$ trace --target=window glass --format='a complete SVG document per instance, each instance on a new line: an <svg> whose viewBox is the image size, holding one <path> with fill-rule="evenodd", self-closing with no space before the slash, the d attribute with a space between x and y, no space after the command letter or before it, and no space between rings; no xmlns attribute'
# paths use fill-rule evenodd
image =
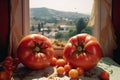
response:
<svg viewBox="0 0 120 80"><path fill-rule="evenodd" d="M30 0L30 32L31 34L36 33L41 34L46 36L52 40L58 39L58 40L62 41L66 41L71 37L77 34L85 32L84 33L92 34L93 30L94 29L90 26L87 26L87 24L89 20L92 8L93 2L95 0Z"/></svg>

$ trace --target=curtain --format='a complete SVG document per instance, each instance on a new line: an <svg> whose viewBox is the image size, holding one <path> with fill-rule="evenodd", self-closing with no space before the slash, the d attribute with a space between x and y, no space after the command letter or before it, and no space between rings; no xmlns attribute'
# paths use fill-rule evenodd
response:
<svg viewBox="0 0 120 80"><path fill-rule="evenodd" d="M11 0L11 14L10 19L11 17L10 22L11 20L10 25L10 38L9 51L9 55L12 55L17 56L15 55L16 53L17 47L19 43L19 42L22 38L23 37L29 33L28 30L29 30L29 26L24 26L26 25L24 17L25 15L24 9L25 11L24 6L25 6L24 2L26 1L30 1L28 0ZM28 9L29 11L29 8Z"/></svg>
<svg viewBox="0 0 120 80"><path fill-rule="evenodd" d="M10 11L10 5L9 0L0 0L0 62L2 62L8 54L7 55L8 51L9 37L9 31L10 25L9 27L10 19L9 15Z"/></svg>
<svg viewBox="0 0 120 80"><path fill-rule="evenodd" d="M97 38L101 45L103 52L103 56L113 57L112 56L113 51L116 47L116 42L115 44L116 35L115 37L113 26L111 21L111 17L112 1L110 0L94 0L93 9L91 15L90 20L88 24L88 26L92 26L94 29L94 36Z"/></svg>
<svg viewBox="0 0 120 80"><path fill-rule="evenodd" d="M112 10L112 20L115 31L115 32L117 39L116 38L117 47L114 51L113 54L113 58L116 62L120 64L120 6L119 8L120 4L120 0L113 0L112 3L112 7L113 5Z"/></svg>
<svg viewBox="0 0 120 80"><path fill-rule="evenodd" d="M118 45L120 46L120 9L119 4L120 6L120 0L115 0L111 1L113 2L112 15L112 19L115 31L117 38L117 43L119 43Z"/></svg>

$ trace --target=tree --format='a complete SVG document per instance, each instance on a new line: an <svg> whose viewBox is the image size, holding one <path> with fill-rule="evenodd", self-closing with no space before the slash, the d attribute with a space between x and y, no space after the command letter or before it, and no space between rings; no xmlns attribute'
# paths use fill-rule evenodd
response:
<svg viewBox="0 0 120 80"><path fill-rule="evenodd" d="M81 33L81 32L86 26L86 21L85 23L84 18L80 18L77 23L76 26L76 28L77 34Z"/></svg>
<svg viewBox="0 0 120 80"><path fill-rule="evenodd" d="M88 27L84 28L81 32L82 33L87 33L92 35L93 33L93 27Z"/></svg>
<svg viewBox="0 0 120 80"><path fill-rule="evenodd" d="M44 34L44 32L43 23L40 24L42 29L43 29L42 34Z"/></svg>
<svg viewBox="0 0 120 80"><path fill-rule="evenodd" d="M68 35L69 37L69 38L75 35L76 35L76 30L71 29L71 31L70 29Z"/></svg>
<svg viewBox="0 0 120 80"><path fill-rule="evenodd" d="M34 31L35 29L33 25L31 28L31 31Z"/></svg>
<svg viewBox="0 0 120 80"><path fill-rule="evenodd" d="M50 27L47 27L48 30L47 31L49 34L51 31Z"/></svg>
<svg viewBox="0 0 120 80"><path fill-rule="evenodd" d="M63 41L67 41L69 37L68 34L69 33L65 33L59 32L55 34L55 39L57 39L61 41L62 40Z"/></svg>
<svg viewBox="0 0 120 80"><path fill-rule="evenodd" d="M38 32L42 31L41 30L41 24L39 22L38 27Z"/></svg>
<svg viewBox="0 0 120 80"><path fill-rule="evenodd" d="M63 38L63 34L59 32L55 35L55 37L56 39Z"/></svg>

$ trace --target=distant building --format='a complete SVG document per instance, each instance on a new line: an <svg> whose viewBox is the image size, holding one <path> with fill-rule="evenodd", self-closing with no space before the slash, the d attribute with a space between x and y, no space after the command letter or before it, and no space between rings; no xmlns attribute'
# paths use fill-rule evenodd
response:
<svg viewBox="0 0 120 80"><path fill-rule="evenodd" d="M70 29L74 29L75 27L76 26L66 25L60 25L59 27L62 29L58 31L61 32L69 32Z"/></svg>

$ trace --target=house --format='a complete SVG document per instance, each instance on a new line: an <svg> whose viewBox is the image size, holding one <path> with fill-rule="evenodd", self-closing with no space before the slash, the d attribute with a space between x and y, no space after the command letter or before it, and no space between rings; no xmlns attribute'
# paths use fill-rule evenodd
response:
<svg viewBox="0 0 120 80"><path fill-rule="evenodd" d="M66 32L70 32L68 31L75 28L75 25L71 26L73 25L61 25L59 26L60 28L58 32L63 32L61 33Z"/></svg>
<svg viewBox="0 0 120 80"><path fill-rule="evenodd" d="M51 30L57 30L56 24L54 23L46 23L44 26L44 28L48 29L49 27L50 29Z"/></svg>

